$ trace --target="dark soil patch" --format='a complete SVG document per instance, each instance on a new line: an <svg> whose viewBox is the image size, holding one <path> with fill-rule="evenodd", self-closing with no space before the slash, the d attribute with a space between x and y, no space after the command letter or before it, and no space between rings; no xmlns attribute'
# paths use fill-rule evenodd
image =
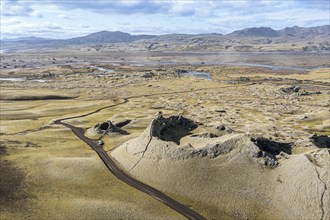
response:
<svg viewBox="0 0 330 220"><path fill-rule="evenodd" d="M0 176L0 212L6 210L10 209L14 210L21 209L25 205L22 202L27 196L23 193L21 189L25 176L23 171L19 168L13 165L10 161L6 160L3 159L3 156L0 156L0 165L1 169Z"/></svg>
<svg viewBox="0 0 330 220"><path fill-rule="evenodd" d="M73 99L77 97L64 96L56 95L47 95L45 96L22 96L10 98L2 98L2 100L15 101L28 101L45 100L62 100Z"/></svg>
<svg viewBox="0 0 330 220"><path fill-rule="evenodd" d="M0 156L4 154L6 154L7 150L6 146L1 143L0 144Z"/></svg>

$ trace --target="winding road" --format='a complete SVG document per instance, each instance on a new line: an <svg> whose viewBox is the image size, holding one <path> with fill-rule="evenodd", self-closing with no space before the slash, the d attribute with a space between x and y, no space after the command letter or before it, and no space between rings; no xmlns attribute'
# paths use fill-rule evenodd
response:
<svg viewBox="0 0 330 220"><path fill-rule="evenodd" d="M107 106L85 114L81 115L64 118L54 121L54 124L62 125L70 129L77 137L83 141L88 145L95 151L106 166L112 174L118 178L118 179L142 192L143 192L158 200L166 205L189 219L198 220L202 220L206 219L206 218L184 205L176 201L169 197L165 194L158 190L131 177L117 166L115 162L112 160L99 143L99 139L91 139L85 136L85 129L77 127L61 121L78 118L85 117L101 111L105 109L113 107L127 103L131 99L135 98L161 95L174 94L186 93L199 91L219 88L234 87L232 86L224 86L222 87L214 87L205 89L205 88L186 91L173 92L142 95L133 96L123 99L123 102ZM247 84L243 86L251 85L252 84Z"/></svg>
<svg viewBox="0 0 330 220"><path fill-rule="evenodd" d="M120 180L129 185L147 194L160 201L171 208L189 219L194 219L199 220L206 219L196 212L190 209L184 205L172 199L163 193L133 178L120 169L104 150L98 143L99 140L91 139L85 136L84 133L85 133L84 129L76 127L66 123L62 122L62 120L57 120L54 124L60 124L65 126L71 129L77 137L78 137L91 147L98 155L106 166L111 172L115 176Z"/></svg>

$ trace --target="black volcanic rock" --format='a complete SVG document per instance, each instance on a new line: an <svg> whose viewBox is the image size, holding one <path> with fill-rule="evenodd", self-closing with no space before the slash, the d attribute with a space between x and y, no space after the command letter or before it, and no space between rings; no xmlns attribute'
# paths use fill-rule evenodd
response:
<svg viewBox="0 0 330 220"><path fill-rule="evenodd" d="M326 148L330 149L330 137L326 135L319 135L315 134L311 137L310 138L311 142L315 144L318 148Z"/></svg>

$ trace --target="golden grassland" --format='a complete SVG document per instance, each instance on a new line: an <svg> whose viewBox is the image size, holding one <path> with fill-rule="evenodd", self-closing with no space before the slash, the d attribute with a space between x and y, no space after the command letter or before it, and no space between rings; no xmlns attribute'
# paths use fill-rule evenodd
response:
<svg viewBox="0 0 330 220"><path fill-rule="evenodd" d="M127 219L138 218L173 218L181 218L178 214L151 198L117 180L106 168L93 151L65 128L51 123L56 119L62 117L86 113L100 107L111 104L111 102L97 101L89 101L79 100L51 101L19 101L19 105L14 102L2 101L1 106L1 130L2 134L1 141L7 152L1 156L3 160L7 160L24 172L25 177L22 183L2 183L11 184L15 187L20 186L19 193L25 195L22 201L9 200L2 206L1 219L14 218L51 218L64 219L71 218L96 219L123 218ZM38 130L44 126L49 126L44 130ZM16 209L16 204L24 207ZM29 93L34 94L33 89Z"/></svg>

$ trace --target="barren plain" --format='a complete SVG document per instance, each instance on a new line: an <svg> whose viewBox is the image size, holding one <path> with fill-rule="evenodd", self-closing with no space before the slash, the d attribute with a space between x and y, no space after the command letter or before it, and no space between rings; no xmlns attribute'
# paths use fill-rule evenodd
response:
<svg viewBox="0 0 330 220"><path fill-rule="evenodd" d="M330 139L329 98L330 74L329 53L317 52L202 52L94 51L72 48L47 50L30 50L23 53L14 52L1 54L1 95L0 106L1 134L0 159L1 166L0 219L185 219L181 215L153 198L127 185L112 175L94 151L66 127L54 123L57 119L82 115L102 109L90 115L63 121L68 124L85 129L85 137L101 140L101 146L123 171L134 178L162 192L208 219L329 219L329 153ZM105 122L110 121L114 124L129 120L122 126L113 130Z"/></svg>

